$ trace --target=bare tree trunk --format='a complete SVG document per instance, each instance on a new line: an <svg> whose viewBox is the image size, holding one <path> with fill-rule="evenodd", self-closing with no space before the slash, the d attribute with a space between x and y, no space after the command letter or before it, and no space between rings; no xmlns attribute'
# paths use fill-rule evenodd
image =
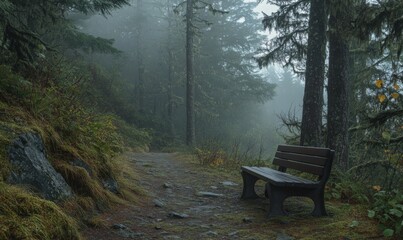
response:
<svg viewBox="0 0 403 240"><path fill-rule="evenodd" d="M136 89L137 103L137 107L138 111L143 112L144 110L144 70L143 55L142 50L143 44L142 46L143 23L144 19L143 10L143 0L137 0L137 8L136 12L137 18L137 35L136 39L137 57L137 74L138 72L137 79Z"/></svg>
<svg viewBox="0 0 403 240"><path fill-rule="evenodd" d="M187 80L186 91L187 89L186 98L187 125L186 128L186 144L189 146L193 146L195 143L195 121L194 100L194 76L193 63L194 59L193 52L193 40L194 36L193 21L193 15L194 17L193 8L193 0L187 0L186 23L186 76Z"/></svg>
<svg viewBox="0 0 403 240"><path fill-rule="evenodd" d="M335 150L335 162L344 170L348 169L348 148L349 144L348 133L348 112L348 95L349 73L349 48L347 40L343 36L343 26L345 21L344 14L338 11L330 15L329 24L329 67L328 90L328 105L327 128L327 147Z"/></svg>
<svg viewBox="0 0 403 240"><path fill-rule="evenodd" d="M322 141L321 138L322 130L321 132L322 121L323 99L324 74L325 70L326 46L326 21L325 0L311 0L309 24L307 58L305 80L305 86L303 104L303 109L300 144L301 145L320 146Z"/></svg>
<svg viewBox="0 0 403 240"><path fill-rule="evenodd" d="M173 49L171 45L172 45L172 15L171 2L172 1L168 0L168 52L168 93L167 91L168 103L167 110L168 116L169 134L171 138L175 138L175 130L173 117L174 107L174 103L173 84L174 86L173 79L174 70L173 61Z"/></svg>

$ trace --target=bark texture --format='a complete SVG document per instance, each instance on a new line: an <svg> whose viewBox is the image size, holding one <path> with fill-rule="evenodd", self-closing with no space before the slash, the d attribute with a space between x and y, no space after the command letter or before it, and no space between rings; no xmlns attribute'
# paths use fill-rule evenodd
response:
<svg viewBox="0 0 403 240"><path fill-rule="evenodd" d="M143 112L144 110L144 68L143 57L142 48L143 48L142 44L143 40L142 41L143 35L143 23L144 19L143 10L143 0L137 0L137 8L136 15L138 16L137 23L137 35L136 39L137 55L137 82L136 86L137 106L138 111Z"/></svg>
<svg viewBox="0 0 403 240"><path fill-rule="evenodd" d="M186 143L189 147L195 144L195 120L194 97L194 71L193 66L194 62L193 41L194 37L193 20L194 14L193 10L193 6L194 0L187 0L186 23L186 78L187 82L186 87L186 112L187 116L186 137Z"/></svg>
<svg viewBox="0 0 403 240"><path fill-rule="evenodd" d="M174 53L172 46L172 20L173 16L172 15L173 11L171 8L171 2L172 1L168 0L168 90L167 94L168 102L167 110L168 118L168 125L170 137L173 138L175 137L175 129L173 116L174 112L174 95L173 91L174 85L173 79L174 69L174 65L173 61Z"/></svg>
<svg viewBox="0 0 403 240"><path fill-rule="evenodd" d="M348 133L348 124L349 120L348 115L348 106L349 64L349 48L348 43L343 34L343 24L346 20L340 10L330 15L329 22L329 67L328 90L328 104L327 127L327 139L326 146L335 150L335 163L343 169L348 169L348 148L349 144Z"/></svg>
<svg viewBox="0 0 403 240"><path fill-rule="evenodd" d="M322 140L322 133L321 129L322 125L323 95L326 50L326 21L325 0L311 0L309 24L307 57L305 80L305 86L303 104L303 110L301 132L300 145L321 146Z"/></svg>

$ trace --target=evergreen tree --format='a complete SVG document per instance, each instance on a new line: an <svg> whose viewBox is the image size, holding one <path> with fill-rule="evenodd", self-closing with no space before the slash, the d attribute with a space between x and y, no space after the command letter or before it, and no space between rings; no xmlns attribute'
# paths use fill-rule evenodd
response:
<svg viewBox="0 0 403 240"><path fill-rule="evenodd" d="M136 20L137 27L136 30L136 46L137 62L136 67L137 65L137 76L136 89L137 105L137 109L140 113L144 113L144 77L145 67L143 61L144 56L143 51L143 30L144 32L143 26L146 22L146 15L142 12L144 12L143 4L143 0L137 0L136 13L137 22Z"/></svg>
<svg viewBox="0 0 403 240"><path fill-rule="evenodd" d="M322 124L323 96L326 50L326 17L325 0L311 0L310 8L309 21L308 44L305 77L305 90L304 94L300 144L302 145L321 146Z"/></svg>
<svg viewBox="0 0 403 240"><path fill-rule="evenodd" d="M254 48L264 39L263 35L256 34L259 30L259 20L257 14L253 12L254 2L234 2L229 0L225 0L214 3L223 9L229 10L228 13L212 15L208 11L200 13L200 17L210 23L202 28L203 33L199 37L200 44L197 50L199 54L195 60L196 65L195 72L197 85L196 90L196 110L197 122L199 127L197 133L202 139L220 135L224 136L233 135L228 127L230 121L233 129L241 126L245 132L254 125L252 115L245 115L246 108L257 108L257 103L262 103L272 99L274 86L257 73L257 65L253 60ZM231 130L236 133L241 130ZM251 122L248 126L245 122Z"/></svg>
<svg viewBox="0 0 403 240"><path fill-rule="evenodd" d="M349 52L348 31L350 20L348 16L353 14L346 9L354 5L349 1L331 1L331 7L329 21L329 65L328 90L327 132L326 146L335 150L335 161L342 169L347 170L349 165L348 155L349 145L348 129L349 117L349 100L348 93L350 73L349 65Z"/></svg>
<svg viewBox="0 0 403 240"><path fill-rule="evenodd" d="M194 78L194 71L193 67L194 63L194 51L193 47L194 43L194 27L193 23L194 19L194 0L187 0L186 15L186 87L186 116L187 121L186 128L186 143L189 147L195 144L195 121L194 98L194 91L195 87Z"/></svg>
<svg viewBox="0 0 403 240"><path fill-rule="evenodd" d="M297 73L305 76L305 88L300 140L300 145L305 145L318 146L322 145L322 123L323 97L326 51L326 34L327 18L325 4L325 0L299 1L296 0L290 1L274 0L269 2L279 7L278 11L269 16L265 15L263 23L265 29L274 30L279 35L266 44L266 48L260 50L260 56L256 59L261 67L273 62L279 62L285 67L291 67Z"/></svg>
<svg viewBox="0 0 403 240"><path fill-rule="evenodd" d="M0 5L0 36L3 40L2 44L5 50L13 54L15 60L14 62L30 64L40 57L44 57L44 53L55 48L56 42L58 46L62 43L66 46L72 48L80 48L86 50L96 50L110 52L117 52L111 46L113 41L93 37L79 32L68 17L69 14L76 12L87 14L99 12L103 14L107 14L113 9L118 8L128 3L126 0L77 1L73 0L58 2L41 0L32 2L22 0L12 1L4 0Z"/></svg>

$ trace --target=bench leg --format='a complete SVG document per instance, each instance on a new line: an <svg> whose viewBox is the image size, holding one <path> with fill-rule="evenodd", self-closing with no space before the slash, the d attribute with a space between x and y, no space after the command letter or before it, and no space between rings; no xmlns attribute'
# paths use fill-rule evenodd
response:
<svg viewBox="0 0 403 240"><path fill-rule="evenodd" d="M242 194L241 199L254 199L258 198L258 196L255 191L254 186L255 188L255 184L257 181L259 179L254 176L242 171L243 185L243 190Z"/></svg>
<svg viewBox="0 0 403 240"><path fill-rule="evenodd" d="M326 209L325 211L324 197L324 193L323 189L322 189L315 191L312 196L312 199L314 203L314 209L312 213L313 216L327 216Z"/></svg>
<svg viewBox="0 0 403 240"><path fill-rule="evenodd" d="M266 191L268 196L270 200L269 211L268 216L269 218L279 216L283 216L287 215L286 211L284 211L283 207L283 203L287 196L287 194L283 191L267 183L266 186Z"/></svg>

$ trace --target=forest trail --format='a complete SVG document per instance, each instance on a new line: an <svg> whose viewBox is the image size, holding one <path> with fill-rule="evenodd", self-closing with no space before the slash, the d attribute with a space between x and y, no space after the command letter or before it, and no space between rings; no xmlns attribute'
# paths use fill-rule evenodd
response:
<svg viewBox="0 0 403 240"><path fill-rule="evenodd" d="M175 154L163 153L130 153L129 160L140 176L138 182L147 192L148 196L144 203L116 208L100 216L105 223L105 227L89 228L83 231L84 238L91 240L146 239L268 239L284 240L297 239L309 236L313 239L360 239L360 228L348 229L348 218L342 231L336 229L337 235L330 233L325 234L328 227L334 231L336 222L332 217L320 218L313 218L308 215L312 208L311 203L297 198L285 203L285 208L297 214L293 217L267 220L268 199L263 198L245 201L240 200L242 185L241 175L235 171L223 171L217 168L202 167L195 161L179 157ZM263 185L257 185L257 193L263 193ZM210 193L218 194L216 196L204 196ZM350 238L345 236L353 235L358 237ZM363 234L367 236L361 239L368 239L369 234ZM331 213L333 208L329 208Z"/></svg>

